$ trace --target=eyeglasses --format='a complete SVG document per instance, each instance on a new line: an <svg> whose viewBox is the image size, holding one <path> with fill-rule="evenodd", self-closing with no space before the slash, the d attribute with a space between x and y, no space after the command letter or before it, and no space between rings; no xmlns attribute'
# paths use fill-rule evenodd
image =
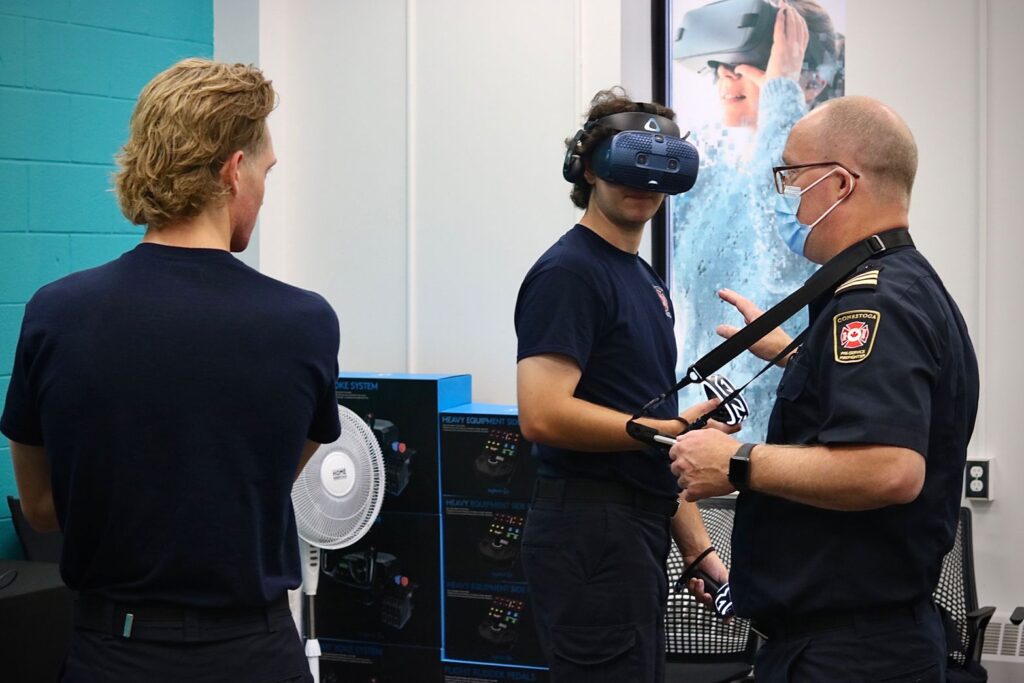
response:
<svg viewBox="0 0 1024 683"><path fill-rule="evenodd" d="M775 188L778 193L783 194L787 185L786 180L789 178L792 171L815 167L828 166L837 166L846 171L856 179L860 179L860 174L848 168L839 162L833 161L818 162L802 164L775 166L772 170L774 179Z"/></svg>

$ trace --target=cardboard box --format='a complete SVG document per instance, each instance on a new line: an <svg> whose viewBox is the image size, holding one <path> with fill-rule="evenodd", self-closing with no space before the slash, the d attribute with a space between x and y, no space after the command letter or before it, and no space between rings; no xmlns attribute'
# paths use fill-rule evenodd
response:
<svg viewBox="0 0 1024 683"><path fill-rule="evenodd" d="M444 496L444 565L445 579L469 582L525 582L520 556L521 539L529 503L525 501L463 498Z"/></svg>
<svg viewBox="0 0 1024 683"><path fill-rule="evenodd" d="M361 541L344 549L323 551L315 607L317 636L332 639L433 647L440 647L441 618L440 581L440 516L404 513L382 513Z"/></svg>
<svg viewBox="0 0 1024 683"><path fill-rule="evenodd" d="M439 649L435 648L411 647L348 641L336 641L321 639L320 683L439 683L442 675Z"/></svg>
<svg viewBox="0 0 1024 683"><path fill-rule="evenodd" d="M548 683L549 675L546 669L534 668L512 667L474 663L446 662L443 665L443 674L442 683Z"/></svg>
<svg viewBox="0 0 1024 683"><path fill-rule="evenodd" d="M468 402L471 394L471 379L469 375L360 373L344 372L340 375L337 384L337 402L354 411L371 426L382 449L387 470L386 492L382 510L386 512L408 512L424 514L438 514L440 509L439 490L439 411Z"/></svg>
<svg viewBox="0 0 1024 683"><path fill-rule="evenodd" d="M522 437L516 406L472 403L443 410L440 417L441 432L442 491L445 495L462 496L472 498L499 498L525 500L531 499L537 467L532 451L532 444Z"/></svg>
<svg viewBox="0 0 1024 683"><path fill-rule="evenodd" d="M464 582L447 579L445 585L445 639L443 655L445 660L456 660L464 662L480 662L506 665L545 666L537 637L525 584L486 582Z"/></svg>

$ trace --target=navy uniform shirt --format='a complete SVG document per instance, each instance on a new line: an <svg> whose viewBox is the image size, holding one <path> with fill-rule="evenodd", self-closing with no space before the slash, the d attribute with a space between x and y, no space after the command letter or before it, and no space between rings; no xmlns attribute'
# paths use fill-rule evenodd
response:
<svg viewBox="0 0 1024 683"><path fill-rule="evenodd" d="M521 287L514 315L518 340L518 360L541 354L559 354L573 359L583 372L574 397L632 415L636 410L675 383L676 346L673 332L674 314L665 284L641 257L618 249L588 228L577 224L543 255L530 270ZM676 498L679 491L665 454L653 449L646 449L638 442L636 450L597 453L576 451L537 444L534 454L541 459L540 474L555 477L580 477L619 481L655 495ZM677 415L677 402L674 395L655 408L652 416L664 419Z"/></svg>
<svg viewBox="0 0 1024 683"><path fill-rule="evenodd" d="M882 444L912 449L926 458L926 474L922 491L912 503L859 512L829 511L750 491L739 496L733 538L732 590L738 614L765 620L817 613L855 611L915 602L931 595L937 582L943 557L954 541L967 446L977 414L979 382L976 358L961 313L927 260L913 246L889 250L859 268L854 276L810 305L810 327L805 345L786 366L769 425L768 443L802 445Z"/></svg>
<svg viewBox="0 0 1024 683"><path fill-rule="evenodd" d="M297 541L290 491L305 439L329 443L341 433L335 397L339 335L337 318L323 297L265 277L222 250L178 248L144 243L109 264L70 275L39 290L27 305L0 429L13 441L44 447L51 463L54 502L64 537L60 572L69 587L124 602L156 601L211 607L267 604L301 583Z"/></svg>

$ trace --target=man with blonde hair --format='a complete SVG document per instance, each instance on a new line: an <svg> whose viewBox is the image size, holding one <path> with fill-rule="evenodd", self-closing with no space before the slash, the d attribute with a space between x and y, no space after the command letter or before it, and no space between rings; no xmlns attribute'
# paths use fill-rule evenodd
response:
<svg viewBox="0 0 1024 683"><path fill-rule="evenodd" d="M873 256L809 305L810 324L801 348L787 357L765 443L743 444L713 429L686 434L672 447L673 469L689 501L739 491L733 537L732 594L737 614L751 618L768 640L754 665L758 681L876 681L938 683L946 681L946 643L941 614L932 600L944 555L952 548L956 531L966 453L978 409L979 370L963 316L932 266L914 246L907 225L918 152L909 128L893 110L868 97L834 99L800 120L790 134L774 180L782 201L779 219L797 235L803 256L818 264L834 263L863 247ZM791 341L779 328L750 349L764 360L776 358ZM749 321L762 314L750 301L730 290L719 293ZM722 325L718 333L731 337L737 329Z"/></svg>
<svg viewBox="0 0 1024 683"><path fill-rule="evenodd" d="M339 336L337 316L322 297L263 276L230 255L247 247L263 198L266 174L276 161L266 120L276 101L271 83L255 67L188 58L158 75L143 89L132 117L129 138L120 155L115 187L124 215L147 228L141 244L109 264L70 275L40 289L27 305L0 429L10 439L16 479L26 517L36 529L64 531L61 575L76 592L75 626L63 681L311 681L285 593L301 583L296 533L290 498L291 482L318 444L334 440L340 431L334 394Z"/></svg>

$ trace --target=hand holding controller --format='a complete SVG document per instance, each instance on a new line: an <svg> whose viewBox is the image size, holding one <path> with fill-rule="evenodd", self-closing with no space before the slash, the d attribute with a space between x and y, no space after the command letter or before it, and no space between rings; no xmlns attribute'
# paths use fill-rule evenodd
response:
<svg viewBox="0 0 1024 683"><path fill-rule="evenodd" d="M729 619L735 615L735 610L732 601L730 583L721 583L699 568L701 561L715 549L710 546L693 560L684 570L674 584L675 592L681 592L691 579L700 579L704 584L704 590L713 596L713 606L716 612L724 619Z"/></svg>

